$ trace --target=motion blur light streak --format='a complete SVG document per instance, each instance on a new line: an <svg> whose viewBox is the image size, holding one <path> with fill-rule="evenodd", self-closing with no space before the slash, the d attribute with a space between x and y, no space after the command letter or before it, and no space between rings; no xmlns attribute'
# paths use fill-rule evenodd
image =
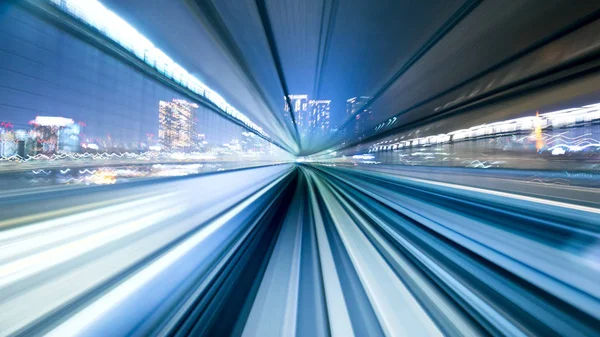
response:
<svg viewBox="0 0 600 337"><path fill-rule="evenodd" d="M352 226L353 222L351 216L355 216L356 224L366 222L357 214L352 212L348 214L336 200L340 197L335 198L322 184L319 189L338 232L350 256L365 290L377 315L383 330L388 335L404 335L419 331L424 335L433 336L440 336L440 332L402 283L391 270L384 259L369 242L358 226ZM320 185L318 180L314 180Z"/></svg>
<svg viewBox="0 0 600 337"><path fill-rule="evenodd" d="M14 270L11 278L2 278L2 290L13 289L12 293L2 302L3 309L12 307L13 313L21 312L24 316L3 317L2 329L13 329L28 321L23 318L35 319L46 310L56 310L97 287L101 287L106 280L149 256L167 248L171 255L176 253L171 246L183 235L189 237L191 233L198 232L175 247L187 247L193 238L205 237L226 222L226 217L240 212L277 183L271 183L255 195L256 188L272 180L272 175L290 172L288 167L276 168L266 168L245 176L254 180L246 182L240 181L233 190L219 189L219 181L241 178L241 173L230 173L217 179L206 177L193 184L177 182L168 184L161 184L161 198L161 202L154 197L141 199L146 205L139 205L139 201L121 206L113 206L71 216L50 221L50 225L42 223L28 225L25 229L37 229L26 233L19 227L5 232L3 245L23 243L35 239L37 244L12 258L9 254L2 262L2 272L8 272L17 267L28 274L14 275ZM180 188L185 185L194 188L201 185L206 192L212 191L211 195L197 195L190 201ZM39 269L25 268L23 260L43 262L44 257L59 253L61 257L51 258L52 264L42 263ZM243 200L248 196L252 196L210 224L201 224L226 209L233 203ZM37 310L30 310L28 300L40 296L40 292L53 295L37 305ZM127 193L135 195L150 189L158 193L158 186L149 185ZM17 284L17 276L21 279L28 276L30 288ZM69 265L72 271L64 275L52 271ZM78 229L82 217L86 219L84 232L72 234ZM193 211L199 204L205 206L202 212ZM74 238L65 237L61 231L69 232ZM179 222L167 227L168 221ZM219 201L210 198L214 196L219 196ZM106 249L112 245L116 250ZM85 276L85 281L76 275ZM97 280L89 277L96 274ZM51 275L58 280L49 279ZM115 258L121 259L117 264Z"/></svg>
<svg viewBox="0 0 600 337"><path fill-rule="evenodd" d="M378 336L600 336L600 102L600 3L595 1L477 0L284 0L260 1L178 0L11 0L0 2L0 336L165 336L323 337Z"/></svg>
<svg viewBox="0 0 600 337"><path fill-rule="evenodd" d="M597 318L597 310L587 305L598 306L596 291L593 280L597 278L598 271L588 263L589 256L576 254L578 249L587 250L576 242L586 242L585 236L595 238L588 244L597 245L597 215L589 215L585 212L576 214L580 217L577 222L566 226L559 226L560 222L549 222L538 215L539 220L529 218L541 210L533 211L539 207L533 203L520 223L538 223L538 226L546 222L549 230L537 234L537 241L531 241L536 237L534 233L524 234L531 231L527 228L513 229L509 231L501 230L503 226L513 227L510 220L503 221L499 218L491 223L502 224L498 229L482 222L486 215L478 221L473 222L473 214L468 219L455 211L459 205L447 204L455 212L447 213L443 208L429 206L408 195L404 196L404 192L398 192L364 182L365 176L361 174L361 181L352 180L352 185L390 207L455 242L475 252L482 257L530 281L539 287L586 311ZM557 244L559 236L548 242L543 236L567 230L573 233L573 239L562 243L572 242L559 251ZM512 205L513 211L505 213L507 217L516 217L520 207ZM575 215L566 215L561 210L554 214L554 219L568 218ZM580 296L587 287L588 299ZM573 331L565 331L559 335L573 335ZM554 210L545 206L542 212L551 212ZM489 202L481 201L483 208ZM582 233L581 226L589 229ZM523 301L513 299L513 303L518 303ZM436 199L429 198L429 205ZM562 281L557 284L554 277ZM516 234L508 234L516 229ZM554 275L549 278L541 275ZM572 293L571 287L578 290ZM528 312L535 313L530 307ZM514 335L506 330L505 334ZM591 227L585 226L587 222ZM518 232L524 233L516 236Z"/></svg>
<svg viewBox="0 0 600 337"><path fill-rule="evenodd" d="M282 179L279 179L229 211L217 219L207 224L196 233L185 241L181 243L158 260L150 265L109 293L104 296L98 301L73 317L48 335L52 336L83 335L88 325L92 325L109 311L114 309L117 304L121 305L125 298L129 297L133 293L138 291L162 272L164 272L169 266L189 253L195 246L199 245L231 220L234 216L245 208L249 206L268 190L276 185Z"/></svg>
<svg viewBox="0 0 600 337"><path fill-rule="evenodd" d="M174 62L166 55L132 27L112 12L104 7L100 2L93 0L80 1L66 0L50 0L62 9L64 8L68 13L80 18L106 34L124 47L129 49L146 62L156 66L160 70L166 73L170 73L172 77L186 84L192 90L202 95L207 97L227 113L232 115L254 130L268 137L262 129L232 107L219 95L213 91Z"/></svg>

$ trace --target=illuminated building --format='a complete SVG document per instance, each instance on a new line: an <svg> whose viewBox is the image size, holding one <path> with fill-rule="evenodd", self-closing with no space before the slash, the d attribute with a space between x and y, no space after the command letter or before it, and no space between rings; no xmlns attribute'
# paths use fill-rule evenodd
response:
<svg viewBox="0 0 600 337"><path fill-rule="evenodd" d="M295 120L296 126L300 127L304 126L307 118L309 108L308 103L308 95L289 95L288 97L294 113ZM285 114L287 117L290 112L290 109L286 101L284 108Z"/></svg>
<svg viewBox="0 0 600 337"><path fill-rule="evenodd" d="M361 137L365 131L367 121L373 120L372 109L369 107L362 109L363 106L369 101L370 97L366 96L357 96L359 97L354 97L347 100L346 111L349 116L354 116L355 121L353 127L354 131L354 135Z"/></svg>
<svg viewBox="0 0 600 337"><path fill-rule="evenodd" d="M15 137L12 124L5 122L0 122L0 157L9 157L15 154L16 150L16 146Z"/></svg>
<svg viewBox="0 0 600 337"><path fill-rule="evenodd" d="M255 134L250 132L242 132L241 142L242 150L247 153L254 152L265 152L265 141L261 138Z"/></svg>
<svg viewBox="0 0 600 337"><path fill-rule="evenodd" d="M331 100L309 100L309 117L308 121L309 127L309 133L313 134L324 135L328 134L330 130L330 118Z"/></svg>
<svg viewBox="0 0 600 337"><path fill-rule="evenodd" d="M202 133L200 133L197 135L198 139L197 150L201 152L207 152L210 148L209 144L206 138L206 135Z"/></svg>
<svg viewBox="0 0 600 337"><path fill-rule="evenodd" d="M160 101L159 106L159 126L158 139L162 150L173 151L191 151L196 149L198 145L198 134L196 130L196 117L198 105L184 100L174 99L172 102Z"/></svg>
<svg viewBox="0 0 600 337"><path fill-rule="evenodd" d="M80 125L75 123L72 119L61 117L37 116L35 120L30 121L30 124L34 126L32 134L37 143L35 152L38 153L50 154L60 152L77 152L79 149L79 143Z"/></svg>

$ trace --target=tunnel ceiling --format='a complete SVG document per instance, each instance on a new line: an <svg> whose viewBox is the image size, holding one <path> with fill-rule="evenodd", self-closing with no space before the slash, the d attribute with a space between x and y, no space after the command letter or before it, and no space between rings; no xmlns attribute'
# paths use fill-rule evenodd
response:
<svg viewBox="0 0 600 337"><path fill-rule="evenodd" d="M299 150L306 155L340 143L346 136L341 127L351 128L355 118L346 113L346 99L357 96L371 96L369 104L373 117L366 121L366 138L375 136L375 127L381 123L394 130L433 121L438 117L458 112L502 94L520 90L523 83L538 80L541 85L572 74L564 70L574 65L581 66L581 57L597 51L600 25L596 24L600 3L591 1L547 0L542 7L537 0L508 1L436 0L412 1L382 0L154 0L151 7L145 0L103 0L105 4L138 28L189 70L197 72L205 81L264 128L275 139L300 145ZM319 136L302 133L284 112L285 94L307 94L310 99L331 100L331 122L340 132Z"/></svg>

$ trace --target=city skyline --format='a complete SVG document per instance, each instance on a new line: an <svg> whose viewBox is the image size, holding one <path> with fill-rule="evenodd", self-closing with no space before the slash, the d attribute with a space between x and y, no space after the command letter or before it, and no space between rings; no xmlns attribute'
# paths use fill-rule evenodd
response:
<svg viewBox="0 0 600 337"><path fill-rule="evenodd" d="M294 121L295 125L301 128L305 125L305 120L308 113L308 95L304 94L302 95L296 94L292 94L288 96L288 98L290 103L293 108L294 117ZM284 105L284 116L288 117L290 113L290 107L286 101Z"/></svg>
<svg viewBox="0 0 600 337"><path fill-rule="evenodd" d="M198 146L197 111L198 105L184 100L173 99L171 102L163 101L159 101L159 116L158 139L161 149L171 151L175 150L184 151L189 151Z"/></svg>
<svg viewBox="0 0 600 337"><path fill-rule="evenodd" d="M363 108L368 102L372 98L368 96L357 96L351 98L347 100L346 109L346 113L348 117L354 120L354 124L352 128L353 132L353 135L357 136L361 139L366 130L366 125L368 121L374 120L373 112L371 106Z"/></svg>
<svg viewBox="0 0 600 337"><path fill-rule="evenodd" d="M294 118L294 123L298 128L301 135L319 135L323 136L328 134L331 130L331 100L319 100L309 99L309 95L305 94L292 94L288 96L289 101L293 108ZM289 118L290 110L287 100L284 105L284 115Z"/></svg>
<svg viewBox="0 0 600 337"><path fill-rule="evenodd" d="M309 133L324 136L328 134L331 130L330 126L331 100L310 100L309 103Z"/></svg>

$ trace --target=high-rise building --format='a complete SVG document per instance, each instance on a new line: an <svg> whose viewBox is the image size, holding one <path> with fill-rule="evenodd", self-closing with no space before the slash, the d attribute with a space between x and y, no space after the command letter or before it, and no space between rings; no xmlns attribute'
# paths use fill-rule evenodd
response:
<svg viewBox="0 0 600 337"><path fill-rule="evenodd" d="M310 134L321 135L327 135L330 131L330 120L331 100L309 100L309 107L308 128Z"/></svg>
<svg viewBox="0 0 600 337"><path fill-rule="evenodd" d="M371 98L367 96L357 96L359 97L354 97L347 100L347 102L346 111L348 115L355 115L361 107L365 105L368 101Z"/></svg>
<svg viewBox="0 0 600 337"><path fill-rule="evenodd" d="M158 139L162 150L171 151L191 151L196 149L198 145L198 133L196 129L197 111L198 105L184 100L174 99L172 102L162 101L159 102L159 126Z"/></svg>
<svg viewBox="0 0 600 337"><path fill-rule="evenodd" d="M353 133L361 138L365 131L366 126L368 121L372 121L374 117L370 106L363 109L363 107L369 101L370 97L366 96L357 96L359 97L354 97L347 100L346 112L349 116L353 116L355 121L351 125L353 129Z"/></svg>
<svg viewBox="0 0 600 337"><path fill-rule="evenodd" d="M75 123L72 119L61 117L37 116L35 120L30 121L30 124L33 125L33 138L37 141L36 153L41 153L50 154L60 152L75 152L79 151L80 141L80 125Z"/></svg>
<svg viewBox="0 0 600 337"><path fill-rule="evenodd" d="M10 157L16 153L16 144L15 135L13 131L13 127L11 123L4 122L0 122L0 157Z"/></svg>
<svg viewBox="0 0 600 337"><path fill-rule="evenodd" d="M242 133L241 142L242 150L247 153L255 152L254 153L260 152L264 152L266 151L265 147L267 142L255 134L250 132L244 131Z"/></svg>
<svg viewBox="0 0 600 337"><path fill-rule="evenodd" d="M305 126L309 108L308 103L308 95L289 95L288 97L292 106L292 108L296 125L301 128ZM285 115L289 116L290 111L290 107L288 105L286 100L284 107Z"/></svg>

